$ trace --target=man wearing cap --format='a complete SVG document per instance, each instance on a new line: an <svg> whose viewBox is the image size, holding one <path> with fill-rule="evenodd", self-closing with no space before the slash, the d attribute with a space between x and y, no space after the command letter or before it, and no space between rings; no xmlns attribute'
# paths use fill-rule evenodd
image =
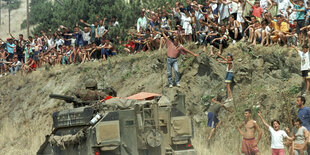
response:
<svg viewBox="0 0 310 155"><path fill-rule="evenodd" d="M6 47L9 54L8 59L9 59L13 58L14 52L14 50L16 46L13 42L13 39L12 38L8 38L7 41L9 42L6 43Z"/></svg>
<svg viewBox="0 0 310 155"><path fill-rule="evenodd" d="M172 76L172 66L174 70L175 80L175 82L178 87L180 87L179 78L178 67L177 58L181 55L179 54L184 54L188 53L196 57L198 56L198 55L187 49L183 48L183 47L178 45L178 42L176 38L173 39L173 42L171 41L170 40L164 32L163 34L164 38L168 47L167 52L167 57L168 55L167 62L167 75L169 84L169 88L171 88L173 87Z"/></svg>

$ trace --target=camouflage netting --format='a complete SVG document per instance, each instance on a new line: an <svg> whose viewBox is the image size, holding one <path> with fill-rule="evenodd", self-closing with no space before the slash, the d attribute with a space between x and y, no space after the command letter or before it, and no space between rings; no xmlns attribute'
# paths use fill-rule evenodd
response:
<svg viewBox="0 0 310 155"><path fill-rule="evenodd" d="M65 149L66 147L67 146L79 143L80 142L84 139L85 139L85 134L82 129L81 131L80 131L74 135L68 134L70 135L60 136L54 135L52 134L49 139L49 143L53 145L55 145L61 148L61 149Z"/></svg>

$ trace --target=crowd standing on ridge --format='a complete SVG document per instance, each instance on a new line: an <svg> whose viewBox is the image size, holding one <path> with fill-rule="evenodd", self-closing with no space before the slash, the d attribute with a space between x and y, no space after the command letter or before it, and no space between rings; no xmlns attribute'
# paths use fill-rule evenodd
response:
<svg viewBox="0 0 310 155"><path fill-rule="evenodd" d="M305 81L306 85L305 95L309 94L310 88L310 76L308 72L310 68L309 46L310 42L310 1L304 0L207 0L200 3L195 0L183 0L171 5L168 1L164 6L156 8L143 8L140 12L135 31L128 31L128 38L121 42L120 37L108 38L109 29L125 23L119 23L116 16L111 19L97 17L95 21L87 22L81 19L71 28L60 25L56 32L48 31L25 38L21 33L17 39L13 35L5 40L0 39L1 43L0 50L0 77L9 73L14 74L20 70L24 73L28 73L43 65L55 65L59 64L66 65L74 63L82 63L98 59L105 60L119 52L124 51L129 54L135 54L141 52L149 52L167 47L167 75L169 87L181 86L180 81L177 58L182 54L190 54L197 58L197 54L183 47L182 45L191 42L203 47L203 53L209 51L209 57L217 56L217 61L227 65L225 80L227 91L227 102L233 101L231 86L234 78L233 69L233 56L229 51L226 57L221 55L229 45L239 42L245 42L251 45L272 46L276 44L283 46L291 47L297 51L301 59L301 74ZM260 118L271 134L271 146L273 155L284 155L284 146L288 147L290 154L303 154L306 150L310 151L308 143L308 136L310 116L310 108L304 106L305 98L301 96L297 98L296 104L299 108L298 113L298 118L293 121L295 126L290 135L288 128L285 132L279 128L280 122L276 120L272 121L270 127L259 112ZM254 154L260 154L257 145L260 140L262 133L256 122L251 117L252 111L248 108L244 113L246 121L237 128L243 137L241 152L247 155ZM222 102L222 96L212 99L213 104L208 112L208 126L213 128L207 139L211 139L219 122L217 115L221 107L231 112ZM258 139L254 140L256 130L259 134ZM172 68L174 72L174 83L172 79ZM283 141L285 137L289 142ZM245 133L242 128L246 129Z"/></svg>

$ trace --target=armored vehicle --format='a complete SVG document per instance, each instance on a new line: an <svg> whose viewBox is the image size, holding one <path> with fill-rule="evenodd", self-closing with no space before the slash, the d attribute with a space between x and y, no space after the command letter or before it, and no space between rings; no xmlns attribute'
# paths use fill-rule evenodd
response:
<svg viewBox="0 0 310 155"><path fill-rule="evenodd" d="M167 98L158 94L148 93L140 93L123 99L119 98L114 98L101 102L93 104L81 104L72 109L60 111L53 114L53 130L51 134L46 136L46 140L41 146L36 155L195 155L196 151L191 144L191 139L193 135L192 123L190 117L185 115L185 96L181 94L175 96L175 102L169 102ZM64 96L62 98L58 95L52 95L50 96L72 102L72 98Z"/></svg>

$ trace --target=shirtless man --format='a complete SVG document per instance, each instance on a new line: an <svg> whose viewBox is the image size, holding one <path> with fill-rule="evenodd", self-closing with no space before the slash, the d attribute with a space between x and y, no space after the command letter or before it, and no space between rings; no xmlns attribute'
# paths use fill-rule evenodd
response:
<svg viewBox="0 0 310 155"><path fill-rule="evenodd" d="M243 136L241 152L246 155L261 155L257 146L261 138L262 134L262 132L257 123L251 117L251 111L250 109L246 109L244 113L245 117L246 117L246 121L239 126L238 129L239 133ZM258 132L258 137L256 141L255 140L255 135L256 129ZM243 127L245 128L245 132L240 129Z"/></svg>
<svg viewBox="0 0 310 155"><path fill-rule="evenodd" d="M9 53L2 48L1 47L0 54L0 75L1 77L4 69L4 73L7 67L6 64L6 61L9 55Z"/></svg>

